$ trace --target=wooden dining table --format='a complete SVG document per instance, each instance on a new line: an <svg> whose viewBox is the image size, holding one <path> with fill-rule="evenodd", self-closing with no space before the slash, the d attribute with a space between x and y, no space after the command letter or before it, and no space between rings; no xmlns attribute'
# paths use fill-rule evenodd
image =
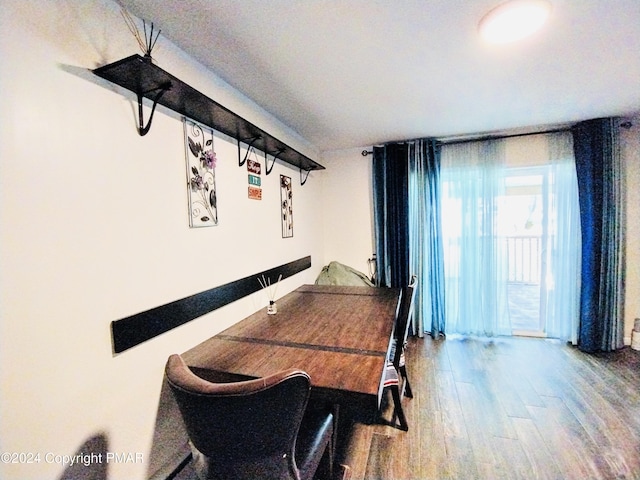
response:
<svg viewBox="0 0 640 480"><path fill-rule="evenodd" d="M383 376L390 345L400 293L398 289L367 287L304 285L276 300L277 314L267 314L266 307L184 353L183 358L197 374L213 380L252 378L262 377L287 368L302 369L311 376L312 397L323 398L335 404L354 402L376 408L380 406Z"/></svg>

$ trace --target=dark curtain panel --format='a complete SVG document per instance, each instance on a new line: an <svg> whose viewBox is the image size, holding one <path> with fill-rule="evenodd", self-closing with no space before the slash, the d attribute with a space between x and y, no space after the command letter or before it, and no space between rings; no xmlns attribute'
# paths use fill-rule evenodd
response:
<svg viewBox="0 0 640 480"><path fill-rule="evenodd" d="M625 202L622 186L622 177L617 130L617 122L613 119L597 119L580 123L573 128L574 149L578 182L582 241L580 316L578 343L580 349L589 352L614 350L623 346L624 258L624 210Z"/></svg>
<svg viewBox="0 0 640 480"><path fill-rule="evenodd" d="M373 147L373 186L374 208L374 225L376 241L377 275L377 285L381 286L401 288L407 285L409 281L409 235L408 212L408 146L404 144L392 144L381 147Z"/></svg>
<svg viewBox="0 0 640 480"><path fill-rule="evenodd" d="M444 254L442 242L442 235L440 189L440 148L434 139L423 139L414 141L409 150L409 206L410 262L411 273L418 275L418 283L414 296L413 332L423 337L423 331L429 331L434 338L445 333L445 295Z"/></svg>

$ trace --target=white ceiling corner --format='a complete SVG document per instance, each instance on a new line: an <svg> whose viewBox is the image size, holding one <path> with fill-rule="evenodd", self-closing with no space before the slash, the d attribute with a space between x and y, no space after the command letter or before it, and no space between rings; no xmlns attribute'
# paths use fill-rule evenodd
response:
<svg viewBox="0 0 640 480"><path fill-rule="evenodd" d="M476 26L481 17L502 0L169 0L118 0L130 13L155 23L166 37L239 91L246 95L320 150L325 151L372 145L389 141L433 136L442 137L563 123L611 115L626 115L640 111L640 0L554 0L550 20L539 33L517 44L490 47L481 43Z"/></svg>

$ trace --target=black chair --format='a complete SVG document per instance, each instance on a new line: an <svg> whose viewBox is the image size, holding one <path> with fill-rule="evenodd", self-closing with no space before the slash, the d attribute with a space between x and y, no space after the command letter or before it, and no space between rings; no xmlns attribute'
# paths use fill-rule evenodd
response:
<svg viewBox="0 0 640 480"><path fill-rule="evenodd" d="M310 393L310 378L304 371L290 369L260 379L227 383L212 383L194 374L179 355L171 355L167 362L165 372L185 424L192 446L195 468L201 478L214 479L285 479L304 480L313 478L323 458L327 463L328 476L332 475L334 423L333 414L325 409L308 409L307 404Z"/></svg>
<svg viewBox="0 0 640 480"><path fill-rule="evenodd" d="M393 333L393 337L387 360L383 385L384 389L390 390L394 405L394 410L392 424L398 426L401 430L408 431L408 424L403 411L401 402L402 396L406 396L411 399L413 396L406 369L405 351L413 308L413 301L414 291L417 284L417 276L413 275L409 284L402 290ZM400 388L400 378L402 378L402 391ZM399 425L394 424L397 417Z"/></svg>

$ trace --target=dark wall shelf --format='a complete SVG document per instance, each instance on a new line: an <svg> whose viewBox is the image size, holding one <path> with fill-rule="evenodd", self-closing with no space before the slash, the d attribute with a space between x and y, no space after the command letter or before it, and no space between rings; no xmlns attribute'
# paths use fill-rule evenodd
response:
<svg viewBox="0 0 640 480"><path fill-rule="evenodd" d="M239 151L241 142L260 150L278 159L307 172L325 169L321 165L290 147L162 69L148 59L136 54L118 61L92 70L96 75L135 93L138 97L140 121L139 134L144 135L149 129L156 103L198 122L208 126L237 140ZM150 99L154 103L147 126L142 125L142 98Z"/></svg>

